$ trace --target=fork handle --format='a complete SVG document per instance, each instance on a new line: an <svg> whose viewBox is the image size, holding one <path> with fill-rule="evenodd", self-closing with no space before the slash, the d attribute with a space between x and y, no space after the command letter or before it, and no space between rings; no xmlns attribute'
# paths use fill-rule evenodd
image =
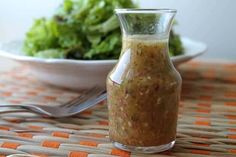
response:
<svg viewBox="0 0 236 157"><path fill-rule="evenodd" d="M0 104L0 109L2 107L6 108L4 107L11 108L24 108L25 110L25 106L23 105L4 105Z"/></svg>

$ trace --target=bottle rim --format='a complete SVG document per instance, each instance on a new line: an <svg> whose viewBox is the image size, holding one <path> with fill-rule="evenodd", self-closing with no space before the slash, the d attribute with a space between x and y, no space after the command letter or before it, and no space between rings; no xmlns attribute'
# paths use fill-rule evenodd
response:
<svg viewBox="0 0 236 157"><path fill-rule="evenodd" d="M159 9L129 9L124 8L120 9L115 9L115 13L120 14L124 14L128 13L131 14L129 13L133 14L131 13L140 14L148 14L152 13L155 14L170 13L175 13L178 11L175 9L165 9L167 8Z"/></svg>

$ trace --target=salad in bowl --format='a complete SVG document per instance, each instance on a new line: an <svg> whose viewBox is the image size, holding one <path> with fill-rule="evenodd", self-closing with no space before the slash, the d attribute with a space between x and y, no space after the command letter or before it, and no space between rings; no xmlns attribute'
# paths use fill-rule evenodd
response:
<svg viewBox="0 0 236 157"><path fill-rule="evenodd" d="M20 41L14 41L7 43L3 43L0 47L0 56L12 59L23 64L27 64L32 74L37 78L42 81L58 86L75 89L79 89L90 88L91 86L98 85L105 87L105 81L108 73L116 63L117 60L121 51L121 32L118 21L114 13L114 9L119 8L138 8L138 5L131 0L64 0L62 4L57 8L52 16L47 18L43 17L35 20L30 28L27 32L25 38ZM171 29L169 44L169 54L174 64L179 64L199 55L203 53L206 49L206 45L200 42L197 42L190 39L181 37L172 30Z"/></svg>

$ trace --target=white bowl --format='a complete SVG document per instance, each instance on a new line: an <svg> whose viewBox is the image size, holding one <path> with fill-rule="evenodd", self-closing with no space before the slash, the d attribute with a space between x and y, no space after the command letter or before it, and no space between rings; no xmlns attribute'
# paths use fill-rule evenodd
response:
<svg viewBox="0 0 236 157"><path fill-rule="evenodd" d="M106 77L108 73L116 63L116 60L82 60L60 59L45 59L27 56L24 55L21 50L22 45L22 41L14 41L7 43L3 43L0 47L0 56L16 61L22 64L30 66L30 71L38 80L54 85L67 88L78 90L89 88L95 85L99 85L100 86L105 87L105 83ZM176 65L180 64L189 60L202 54L206 51L207 47L204 43L194 41L190 39L186 38L181 38L185 49L185 54L173 57L171 57L172 62Z"/></svg>

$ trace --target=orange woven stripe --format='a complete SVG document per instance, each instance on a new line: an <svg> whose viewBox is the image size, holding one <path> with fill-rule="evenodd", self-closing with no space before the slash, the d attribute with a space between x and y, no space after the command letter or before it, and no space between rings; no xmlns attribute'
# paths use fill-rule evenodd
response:
<svg viewBox="0 0 236 157"><path fill-rule="evenodd" d="M195 125L199 125L210 126L210 122L206 121L195 121Z"/></svg>
<svg viewBox="0 0 236 157"><path fill-rule="evenodd" d="M101 138L103 138L107 136L103 134L91 133L87 135L94 137Z"/></svg>
<svg viewBox="0 0 236 157"><path fill-rule="evenodd" d="M229 128L228 131L232 132L236 132L236 128Z"/></svg>
<svg viewBox="0 0 236 157"><path fill-rule="evenodd" d="M211 80L215 78L215 71L213 70L209 70L205 72L201 75L205 78L208 79L210 79Z"/></svg>
<svg viewBox="0 0 236 157"><path fill-rule="evenodd" d="M101 125L109 125L108 122L109 121L99 121L98 123Z"/></svg>
<svg viewBox="0 0 236 157"><path fill-rule="evenodd" d="M10 118L12 119L7 119L8 122L17 123L19 123L23 120L19 119L15 118L16 119Z"/></svg>
<svg viewBox="0 0 236 157"><path fill-rule="evenodd" d="M10 103L17 104L21 104L23 102L19 100L9 100Z"/></svg>
<svg viewBox="0 0 236 157"><path fill-rule="evenodd" d="M229 137L227 138L232 139L236 139L236 135L232 134L227 136Z"/></svg>
<svg viewBox="0 0 236 157"><path fill-rule="evenodd" d="M0 96L9 97L13 94L10 92L4 92L0 94L2 95Z"/></svg>
<svg viewBox="0 0 236 157"><path fill-rule="evenodd" d="M28 138L32 138L34 136L32 134L28 133L18 133L18 136Z"/></svg>
<svg viewBox="0 0 236 157"><path fill-rule="evenodd" d="M4 148L15 149L19 146L21 145L18 143L9 142L5 142L0 146Z"/></svg>
<svg viewBox="0 0 236 157"><path fill-rule="evenodd" d="M44 128L40 126L29 125L28 127L32 129L41 130Z"/></svg>
<svg viewBox="0 0 236 157"><path fill-rule="evenodd" d="M229 120L228 123L231 124L236 124L236 121Z"/></svg>
<svg viewBox="0 0 236 157"><path fill-rule="evenodd" d="M234 76L229 77L225 78L226 81L234 83L236 82L236 77Z"/></svg>
<svg viewBox="0 0 236 157"><path fill-rule="evenodd" d="M236 115L225 115L226 118L231 119L236 119Z"/></svg>
<svg viewBox="0 0 236 157"><path fill-rule="evenodd" d="M88 153L86 152L81 152L75 151L77 152L70 152L69 156L67 157L87 157L88 155Z"/></svg>
<svg viewBox="0 0 236 157"><path fill-rule="evenodd" d="M225 105L228 106L236 106L236 102L225 102Z"/></svg>
<svg viewBox="0 0 236 157"><path fill-rule="evenodd" d="M42 91L40 92L47 90L43 87L38 87L34 89L37 91Z"/></svg>
<svg viewBox="0 0 236 157"><path fill-rule="evenodd" d="M211 110L207 109L197 109L196 112L205 113L210 113Z"/></svg>
<svg viewBox="0 0 236 157"><path fill-rule="evenodd" d="M206 117L202 116L193 116L197 119L195 120L202 121L204 119L206 119Z"/></svg>
<svg viewBox="0 0 236 157"><path fill-rule="evenodd" d="M53 131L52 136L65 138L69 138L69 134L64 132L54 132Z"/></svg>
<svg viewBox="0 0 236 157"><path fill-rule="evenodd" d="M81 145L83 145L95 147L99 144L97 142L89 141L80 141L79 144Z"/></svg>
<svg viewBox="0 0 236 157"><path fill-rule="evenodd" d="M42 144L43 147L58 148L59 148L60 144L59 142L51 141L43 141Z"/></svg>
<svg viewBox="0 0 236 157"><path fill-rule="evenodd" d="M200 95L199 100L207 101L211 101L212 100L212 96L201 96Z"/></svg>
<svg viewBox="0 0 236 157"><path fill-rule="evenodd" d="M236 154L236 149L232 149L231 151L230 149L230 153Z"/></svg>
<svg viewBox="0 0 236 157"><path fill-rule="evenodd" d="M0 155L0 157L7 157L4 155Z"/></svg>
<svg viewBox="0 0 236 157"><path fill-rule="evenodd" d="M113 148L115 149L112 149L111 155L115 155L123 157L130 157L130 152L124 151L119 149Z"/></svg>
<svg viewBox="0 0 236 157"><path fill-rule="evenodd" d="M227 92L226 94L225 92L225 97L230 98L236 98L236 92Z"/></svg>
<svg viewBox="0 0 236 157"><path fill-rule="evenodd" d="M197 105L201 107L211 107L211 104L207 103L198 103Z"/></svg>
<svg viewBox="0 0 236 157"><path fill-rule="evenodd" d="M11 129L8 127L4 126L0 126L0 130L4 130L9 131Z"/></svg>
<svg viewBox="0 0 236 157"><path fill-rule="evenodd" d="M236 68L236 65L234 64L225 64L223 67L226 69L230 70L231 72L233 68Z"/></svg>
<svg viewBox="0 0 236 157"><path fill-rule="evenodd" d="M197 67L201 65L201 63L196 61L191 61L187 63L188 65L196 68Z"/></svg>
<svg viewBox="0 0 236 157"><path fill-rule="evenodd" d="M210 155L210 151L202 150L191 150L191 153L196 154L209 155Z"/></svg>
<svg viewBox="0 0 236 157"><path fill-rule="evenodd" d="M53 96L44 96L44 99L52 101L55 101L57 98Z"/></svg>

